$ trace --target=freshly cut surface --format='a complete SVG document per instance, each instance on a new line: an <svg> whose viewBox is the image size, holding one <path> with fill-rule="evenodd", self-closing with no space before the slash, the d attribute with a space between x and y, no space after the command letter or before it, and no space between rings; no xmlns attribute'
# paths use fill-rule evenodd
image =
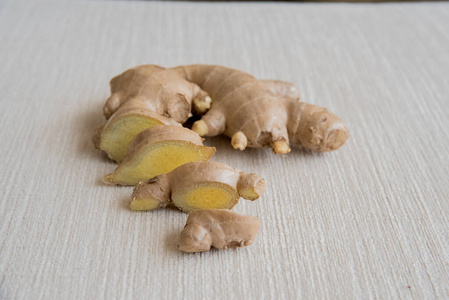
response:
<svg viewBox="0 0 449 300"><path fill-rule="evenodd" d="M101 136L100 149L101 149L108 153L110 158L118 162L123 161L130 143L134 138L138 134L144 130L159 125L164 124L158 120L140 115L134 114L136 115L129 115L116 120L109 126L105 127Z"/></svg>
<svg viewBox="0 0 449 300"><path fill-rule="evenodd" d="M169 125L162 125L149 128L136 135L136 136L130 144L125 158L113 173L105 176L104 182L111 184L134 185L138 183L149 179L161 174L168 173L180 166L187 163L197 161L207 161L216 151L214 147L209 147L203 146L202 141L198 134L186 128Z"/></svg>
<svg viewBox="0 0 449 300"><path fill-rule="evenodd" d="M228 185L218 182L205 182L200 184L196 184L186 188L183 190L173 194L172 197L173 203L181 210L187 212L199 209L231 209L238 203L239 195L235 189Z"/></svg>
<svg viewBox="0 0 449 300"><path fill-rule="evenodd" d="M144 130L159 125L172 125L180 127L182 125L172 119L160 115L144 106L140 101L131 101L125 103L117 109L109 119L105 125L95 130L93 138L94 145L108 154L110 158L118 162L122 161L127 153L130 143L134 138L138 134Z"/></svg>
<svg viewBox="0 0 449 300"><path fill-rule="evenodd" d="M111 174L105 176L104 180L106 183L128 185L134 185L140 182L156 176L162 174L170 172L176 168L186 163L194 161L207 161L215 152L215 148L197 145L190 142L180 141L167 141L163 142L158 142L143 149L135 155L128 161L121 163L117 169Z"/></svg>

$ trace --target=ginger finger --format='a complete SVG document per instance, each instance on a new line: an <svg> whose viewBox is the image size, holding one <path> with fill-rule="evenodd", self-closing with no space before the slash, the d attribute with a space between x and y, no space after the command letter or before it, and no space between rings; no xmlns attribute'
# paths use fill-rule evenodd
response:
<svg viewBox="0 0 449 300"><path fill-rule="evenodd" d="M346 127L338 117L320 107L302 102L298 102L299 90L291 84L282 81L270 80L259 80L248 74L240 71L219 66L195 65L178 67L189 81L194 82L210 95L214 100L209 111L191 128L202 136L215 136L223 133L231 138L240 131L247 137L247 147L261 148L272 147L275 153L289 153L289 143L298 144L309 149L322 152L335 150L342 146L349 137L349 133ZM286 141L279 146L277 141Z"/></svg>

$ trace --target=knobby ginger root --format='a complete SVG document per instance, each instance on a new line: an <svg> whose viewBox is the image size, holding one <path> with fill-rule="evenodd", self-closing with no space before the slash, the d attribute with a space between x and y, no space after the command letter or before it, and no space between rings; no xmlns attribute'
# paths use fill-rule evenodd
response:
<svg viewBox="0 0 449 300"><path fill-rule="evenodd" d="M137 135L129 145L128 152L124 159L112 174L106 175L104 179L105 182L111 184L134 185L142 181L147 180L161 174L167 173L186 163L194 161L207 161L216 151L214 147L209 147L203 146L202 139L198 134L186 128L169 125L151 127L141 132Z"/></svg>
<svg viewBox="0 0 449 300"><path fill-rule="evenodd" d="M96 147L105 151L111 159L121 162L126 154L129 143L138 133L148 128L158 125L179 125L185 122L191 114L191 105L196 113L202 115L210 106L211 100L207 93L202 90L195 84L178 75L179 71L167 69L152 65L146 65L130 69L112 79L110 83L111 89L111 95L106 102L103 109L104 114L108 121L105 125L97 129L94 134L93 140Z"/></svg>
<svg viewBox="0 0 449 300"><path fill-rule="evenodd" d="M209 161L205 162L191 162L183 165L175 169L171 172L157 176L145 182L139 183L135 188L131 197L130 209L140 211L152 210L165 207L172 203L182 211L187 212L198 209L230 209L236 205L240 197L249 200L255 200L259 198L265 190L265 180L256 174L241 172L222 163Z"/></svg>
<svg viewBox="0 0 449 300"><path fill-rule="evenodd" d="M127 102L140 102L145 108L155 112L160 115L171 118L178 122L183 123L191 116L191 105L193 104L195 111L200 114L205 112L210 106L211 99L208 94L204 91L196 84L186 79L185 76L180 76L178 69L166 69L162 67L154 65L143 65L132 68L113 78L110 83L111 89L111 95L106 102L103 109L104 116L108 119L114 114L117 109Z"/></svg>
<svg viewBox="0 0 449 300"><path fill-rule="evenodd" d="M333 151L343 145L350 135L347 128L338 117L324 108L299 101L299 91L293 84L275 80L259 80L244 72L220 66L206 65L189 65L166 69L158 66L150 65L142 65L128 70L111 80L111 96L105 104L104 113L109 120L103 129L97 129L94 139L99 148L105 150L113 160L121 161L126 153L127 145L138 132L156 124L171 124L176 121L182 123L190 116L192 111L201 115L208 111L200 120L194 123L192 130L203 136L213 136L224 134L231 138L231 144L236 149L243 150L247 147L264 148L272 148L275 153L289 153L291 144L297 144L315 151ZM126 116L121 113L122 107L131 107Z"/></svg>
<svg viewBox="0 0 449 300"><path fill-rule="evenodd" d="M198 252L209 251L212 246L218 249L224 249L247 246L252 244L258 231L260 224L258 217L245 216L226 210L195 210L189 214L186 224L181 234L178 246L179 250L186 252Z"/></svg>
<svg viewBox="0 0 449 300"><path fill-rule="evenodd" d="M298 144L315 151L332 151L342 146L348 137L348 130L338 117L321 107L299 101L299 92L297 88L289 83L281 81L259 80L246 73L220 66L208 66L194 65L180 67L188 80L196 83L209 94L213 101L210 109L200 120L194 123L192 129L202 136L213 136L224 134L231 138L231 144L236 149L243 150L247 147L263 148L268 147L272 148L275 153L290 153L290 144Z"/></svg>

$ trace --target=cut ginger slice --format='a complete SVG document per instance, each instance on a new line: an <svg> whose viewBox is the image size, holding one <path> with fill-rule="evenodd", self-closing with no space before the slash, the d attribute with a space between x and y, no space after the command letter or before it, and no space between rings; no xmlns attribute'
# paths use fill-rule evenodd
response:
<svg viewBox="0 0 449 300"><path fill-rule="evenodd" d="M105 182L111 184L134 185L142 181L147 180L161 174L167 173L186 163L196 161L207 161L215 152L215 148L203 146L201 138L194 132L186 128L168 125L151 127L143 131L136 136L129 146L128 153L114 172L104 177Z"/></svg>
<svg viewBox="0 0 449 300"><path fill-rule="evenodd" d="M125 103L111 116L106 124L101 128L99 128L94 136L94 141L100 149L104 150L108 154L110 158L118 162L122 162L126 155L131 141L142 131L149 128L160 125L174 125L180 127L182 126L174 120L160 115L148 109L144 109L136 104L130 103Z"/></svg>
<svg viewBox="0 0 449 300"><path fill-rule="evenodd" d="M113 173L105 176L104 181L111 184L134 185L140 182L156 176L162 174L170 172L179 166L192 161L207 161L215 152L214 148L196 145L192 143L183 141L169 141L165 142L157 142L150 146L144 148L138 152L130 159L122 162Z"/></svg>
<svg viewBox="0 0 449 300"><path fill-rule="evenodd" d="M128 146L135 136L144 130L159 125L164 124L158 120L137 115L132 115L117 119L108 126L105 127L101 136L100 149L101 149L108 153L109 157L117 162L121 162L124 158L126 154Z"/></svg>

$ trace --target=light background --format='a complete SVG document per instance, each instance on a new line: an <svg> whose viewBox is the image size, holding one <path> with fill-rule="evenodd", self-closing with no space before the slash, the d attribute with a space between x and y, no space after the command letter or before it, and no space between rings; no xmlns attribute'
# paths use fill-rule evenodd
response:
<svg viewBox="0 0 449 300"><path fill-rule="evenodd" d="M354 4L127 2L59 2L8 0L0 12L0 152L2 160L0 171L0 299L272 299L317 298L340 299L399 298L429 299L449 297L449 228L448 223L449 175L449 7L448 3ZM128 200L133 188L105 186L100 180L116 166L93 148L91 137L93 130L104 122L100 108L109 94L108 80L130 67L146 63L173 66L193 63L220 64L244 70L260 78L279 79L293 82L300 88L302 100L327 107L346 121L351 133L350 141L338 151L320 155L297 149L285 157L273 155L270 150L248 150L241 153L231 149L228 138L207 139L218 151L214 159L248 172L257 172L267 180L268 188L263 198L254 202L241 201L234 211L260 217L262 226L254 245L242 249L187 255L176 250L178 236L186 220L186 214L173 210L138 213L129 211Z"/></svg>

